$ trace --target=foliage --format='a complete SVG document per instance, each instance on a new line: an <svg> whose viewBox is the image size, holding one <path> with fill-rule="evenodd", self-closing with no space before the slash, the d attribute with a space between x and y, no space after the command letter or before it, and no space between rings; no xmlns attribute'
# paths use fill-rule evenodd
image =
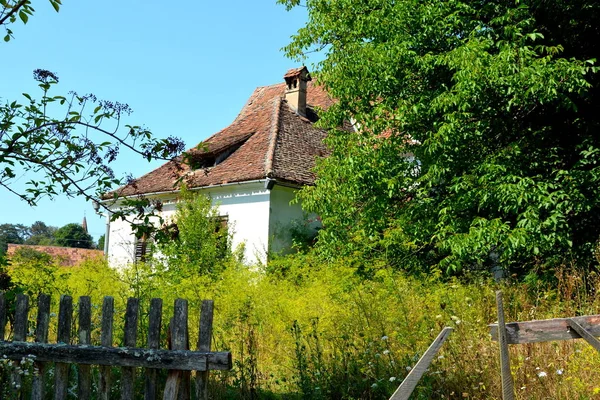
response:
<svg viewBox="0 0 600 400"><path fill-rule="evenodd" d="M23 244L27 236L27 227L21 224L0 224L0 256L3 256L6 252L9 244Z"/></svg>
<svg viewBox="0 0 600 400"><path fill-rule="evenodd" d="M176 138L156 139L146 127L135 125L122 126L124 118L133 111L127 104L99 99L92 94L79 94L72 91L67 95L54 95L52 89L60 81L56 73L36 68L33 75L42 93L39 100L24 92L22 101L7 101L0 105L0 187L16 195L31 205L35 205L40 198L46 196L52 197L62 194L69 196L82 196L88 200L98 200L105 194L128 181L123 178L116 177L111 166L123 148L135 153L149 161L155 159L172 159L184 149L184 143ZM5 41L10 41L13 37L9 26L17 21L17 16L25 25L34 11L30 1L7 0L0 2L0 26L6 30ZM129 199L125 201L126 207L112 214L112 218L125 218L127 214L152 205L148 199ZM21 175L28 177L24 191L17 190L13 184ZM49 0L57 12L61 4L61 0ZM119 194L112 192L109 196L115 200ZM109 205L100 203L104 208Z"/></svg>
<svg viewBox="0 0 600 400"><path fill-rule="evenodd" d="M29 237L25 240L25 244L32 245L41 245L48 246L54 244L54 236L57 230L56 227L46 225L43 221L35 221L29 229Z"/></svg>
<svg viewBox="0 0 600 400"><path fill-rule="evenodd" d="M44 222L36 221L30 226L26 226L22 224L9 224L5 223L0 225L0 255L6 254L5 253L9 244L47 245L54 245L54 234L57 228L51 226L47 226Z"/></svg>
<svg viewBox="0 0 600 400"><path fill-rule="evenodd" d="M61 269L58 264L58 260L54 260L49 254L41 252L31 248L23 247L17 249L11 257L11 264L8 270L12 280L17 286L24 289L26 294L36 296L41 293L54 294L52 295L60 294L65 275L60 273Z"/></svg>
<svg viewBox="0 0 600 400"><path fill-rule="evenodd" d="M379 255L416 262L422 268L437 266L449 271L477 268L482 270L495 265L517 271L537 265L552 266L572 258L582 265L593 263L592 248L600 235L600 162L598 68L600 3L588 0L570 2L529 0L509 2L423 1L307 0L309 20L286 48L288 55L298 58L310 51L323 50L326 57L320 64L318 79L338 102L325 114L322 123L328 127L340 126L341 120L355 120L360 133L330 132L328 142L334 154L317 166L317 185L301 194L304 206L322 216L324 227L319 236L321 251L329 258L358 251L367 256ZM297 0L279 0L290 7L300 4Z"/></svg>
<svg viewBox="0 0 600 400"><path fill-rule="evenodd" d="M466 284L458 279L442 280L434 276L411 277L395 269L380 266L369 279L361 278L357 260L348 259L323 265L313 254L300 254L279 259L264 272L233 264L222 270L217 280L210 276L193 275L174 282L142 262L120 272L109 268L104 261L91 261L72 268L50 267L23 260L12 269L13 278L33 296L43 292L52 294L52 310L56 310L59 294L92 296L93 343L97 343L102 296L114 295L117 318L124 313L127 296L141 297L139 344L144 346L150 297L163 298L163 321L169 320L175 298L189 299L191 344L198 338L198 311L202 298L215 300L213 350L232 350L234 370L226 373L213 372L210 389L214 398L246 399L250 398L299 399L387 399L443 327L450 326L455 329L417 388L414 398L462 398L495 399L500 391L497 342L491 341L487 324L496 321L494 291L501 288L504 292L506 319L510 321L552 318L595 313L600 303L587 289L599 290L600 281L597 274L584 274L568 268L555 275L556 285L552 287L532 276L528 283L508 281L501 285L473 275ZM600 374L596 352L582 340L518 346L511 348L512 365L519 398L592 399L598 394ZM116 323L114 336L117 343L122 336L122 323ZM53 330L57 321L54 316L50 322ZM166 335L162 336L161 346L166 346Z"/></svg>
<svg viewBox="0 0 600 400"><path fill-rule="evenodd" d="M180 278L185 278L199 274L218 274L233 257L231 249L231 234L227 225L223 226L218 214L218 210L211 205L211 199L204 195L182 188L176 212L172 220L167 223L162 232L169 239L158 241L157 248L160 254L157 262L166 265L169 274L174 274Z"/></svg>
<svg viewBox="0 0 600 400"><path fill-rule="evenodd" d="M105 242L105 236L104 234L99 237L97 247L100 250L104 250Z"/></svg>
<svg viewBox="0 0 600 400"><path fill-rule="evenodd" d="M11 259L11 264L8 270L13 282L31 296L36 297L41 293L50 294L53 298L54 304L58 303L59 295L66 294L76 298L80 296L90 296L96 305L101 303L104 296L114 296L120 305L124 304L128 295L127 287L122 283L118 272L108 266L105 260L94 259L84 260L76 267L65 267L60 265L59 261L44 253L28 248L20 248Z"/></svg>
<svg viewBox="0 0 600 400"><path fill-rule="evenodd" d="M64 247L70 247L91 249L95 248L93 239L82 226L76 223L70 223L56 230L54 237L56 245Z"/></svg>

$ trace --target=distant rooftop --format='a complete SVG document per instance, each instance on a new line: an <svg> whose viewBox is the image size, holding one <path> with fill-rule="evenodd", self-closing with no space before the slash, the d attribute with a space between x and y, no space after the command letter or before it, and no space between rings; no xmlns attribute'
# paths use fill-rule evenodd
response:
<svg viewBox="0 0 600 400"><path fill-rule="evenodd" d="M67 247L49 246L14 244L8 244L7 255L9 259L13 256L18 249L30 249L50 255L54 259L62 266L66 266L71 267L76 266L86 260L103 258L104 254L102 250L75 248Z"/></svg>

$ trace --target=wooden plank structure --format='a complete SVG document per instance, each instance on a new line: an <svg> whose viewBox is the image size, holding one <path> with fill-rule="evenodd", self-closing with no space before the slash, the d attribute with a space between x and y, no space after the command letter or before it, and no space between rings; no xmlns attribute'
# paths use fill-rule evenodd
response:
<svg viewBox="0 0 600 400"><path fill-rule="evenodd" d="M73 299L65 295L60 297L57 332L57 343L47 344L50 315L50 296L44 295L38 296L38 311L34 338L27 338L29 303L28 295L17 295L14 322L12 326L12 341L6 341L8 306L4 293L0 293L0 354L11 360L34 359L34 367L40 372L32 378L31 388L20 387L21 376L15 373L12 377L18 398L44 399L50 395L44 392L43 380L50 363L54 363L54 399L62 400L67 398L69 380L70 364L77 364L77 399L86 400L92 398L91 365L98 365L100 370L95 398L108 400L112 388L111 379L111 367L121 367L120 391L122 400L132 400L137 397L134 389L136 368L144 368L144 400L156 400L159 396L157 374L158 369L170 370L161 399L168 400L191 400L191 371L196 371L195 399L208 399L208 370L228 370L232 368L231 354L227 352L210 352L210 337L212 333L213 301L203 300L200 317L198 351L189 350L187 301L180 299L175 300L174 318L169 326L170 338L169 349L160 349L160 338L162 322L162 299L151 299L148 320L148 348L136 348L137 341L139 310L139 300L135 298L128 299L125 315L123 347L113 347L114 299L105 296L102 308L100 345L92 345L91 302L89 297L79 297L77 344L72 344L71 332L73 325Z"/></svg>
<svg viewBox="0 0 600 400"><path fill-rule="evenodd" d="M600 341L595 337L600 336L600 315L593 315L568 318L559 318L544 320L536 320L521 322L504 323L504 315L501 291L496 293L498 312L498 324L489 324L492 339L500 343L500 351L502 374L503 400L514 399L514 386L510 372L510 363L508 349L508 344L519 344L578 339L583 338L600 353Z"/></svg>
<svg viewBox="0 0 600 400"><path fill-rule="evenodd" d="M426 351L402 382L396 391L392 395L389 400L408 400L412 393L416 387L418 382L426 371L436 355L439 351L453 329L449 327L445 327Z"/></svg>

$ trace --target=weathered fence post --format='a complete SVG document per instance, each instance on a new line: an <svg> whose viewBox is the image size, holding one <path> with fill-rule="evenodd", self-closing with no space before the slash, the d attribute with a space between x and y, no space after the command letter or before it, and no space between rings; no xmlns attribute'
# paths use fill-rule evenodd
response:
<svg viewBox="0 0 600 400"><path fill-rule="evenodd" d="M137 337L137 328L139 309L139 300L136 298L129 298L127 302L124 327L124 347L136 347ZM121 400L133 400L134 390L135 369L132 367L123 367L121 374Z"/></svg>
<svg viewBox="0 0 600 400"><path fill-rule="evenodd" d="M101 345L105 347L112 347L113 341L113 325L114 303L114 299L110 296L106 296L103 301L101 329ZM100 366L100 374L98 392L98 396L100 400L109 400L110 390L111 370L111 366Z"/></svg>
<svg viewBox="0 0 600 400"><path fill-rule="evenodd" d="M70 344L71 330L73 312L72 301L72 297L67 295L61 295L59 306L58 328L57 341L60 343ZM68 379L69 365L64 363L55 363L55 400L62 400L66 399L68 391Z"/></svg>
<svg viewBox="0 0 600 400"><path fill-rule="evenodd" d="M78 318L79 322L78 335L78 343L82 345L91 345L91 300L89 296L81 296L79 299L79 309ZM88 400L91 395L90 365L78 365L78 400Z"/></svg>
<svg viewBox="0 0 600 400"><path fill-rule="evenodd" d="M211 348L212 330L213 319L214 303L212 300L205 300L202 302L199 326L199 336L197 346L197 351L209 352ZM208 388L209 372L208 369L205 371L196 371L196 396L197 400L208 400Z"/></svg>
<svg viewBox="0 0 600 400"><path fill-rule="evenodd" d="M47 343L48 339L48 335L50 311L50 296L41 293L38 298L38 312L35 331L35 341L38 343ZM32 381L32 400L42 400L44 396L43 377L44 379L46 368L46 363L36 361L34 364L34 369L38 370L38 374L34 373Z"/></svg>
<svg viewBox="0 0 600 400"><path fill-rule="evenodd" d="M514 400L514 385L510 368L510 363L508 345L506 333L502 295L502 291L497 291L496 294L497 312L498 320L498 339L500 351L501 370L502 392L503 400Z"/></svg>
<svg viewBox="0 0 600 400"><path fill-rule="evenodd" d="M160 339L160 332L162 321L162 299L156 298L152 298L150 305L148 331L148 348L153 349L159 349ZM156 369L147 368L145 372L145 400L156 400L157 394L156 381L157 373Z"/></svg>
<svg viewBox="0 0 600 400"><path fill-rule="evenodd" d="M22 342L26 341L28 318L29 304L29 297L23 294L17 294L16 303L13 333L13 340ZM15 371L12 375L12 382L19 393L22 393L21 384L22 386L22 378L20 374Z"/></svg>
<svg viewBox="0 0 600 400"><path fill-rule="evenodd" d="M0 291L0 341L4 341L5 339L6 320L7 314L6 304L5 293L4 291Z"/></svg>
<svg viewBox="0 0 600 400"><path fill-rule="evenodd" d="M188 305L186 300L180 299L175 300L174 313L170 326L171 338L171 350L184 350L186 346L188 313ZM166 400L176 400L180 389L181 374L181 370L170 370L165 387L163 399Z"/></svg>

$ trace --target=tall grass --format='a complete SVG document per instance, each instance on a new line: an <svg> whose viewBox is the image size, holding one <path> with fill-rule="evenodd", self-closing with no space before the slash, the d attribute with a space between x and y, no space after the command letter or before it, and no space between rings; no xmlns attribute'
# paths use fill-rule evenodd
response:
<svg viewBox="0 0 600 400"><path fill-rule="evenodd" d="M528 283L506 282L499 284L487 279L472 277L468 280L442 279L437 276L414 277L380 266L371 270L366 280L363 270L342 262L325 265L318 264L309 257L295 257L266 272L231 265L217 279L199 276L184 278L174 285L149 267L140 265L121 274L100 266L85 266L79 270L61 271L64 286L55 289L66 290L74 296L91 293L97 305L101 295L90 282L90 278L102 280L102 287L116 296L117 308L123 310L126 296L139 296L146 308L151 297L164 298L166 313L171 313L174 298L187 298L190 302L190 343L196 343L199 301L209 298L215 300L213 349L233 352L234 368L231 372L212 372L212 398L251 399L262 398L301 399L387 399L445 325L455 329L413 395L413 399L500 399L499 356L497 343L491 340L488 325L496 320L494 291L503 290L507 322L598 313L600 302L595 293L600 287L598 277L567 269L556 271L556 285L541 284L530 276ZM581 339L537 344L510 346L512 366L518 399L600 399L600 359L595 351ZM84 272L89 267L96 275ZM145 337L142 325L139 337Z"/></svg>

